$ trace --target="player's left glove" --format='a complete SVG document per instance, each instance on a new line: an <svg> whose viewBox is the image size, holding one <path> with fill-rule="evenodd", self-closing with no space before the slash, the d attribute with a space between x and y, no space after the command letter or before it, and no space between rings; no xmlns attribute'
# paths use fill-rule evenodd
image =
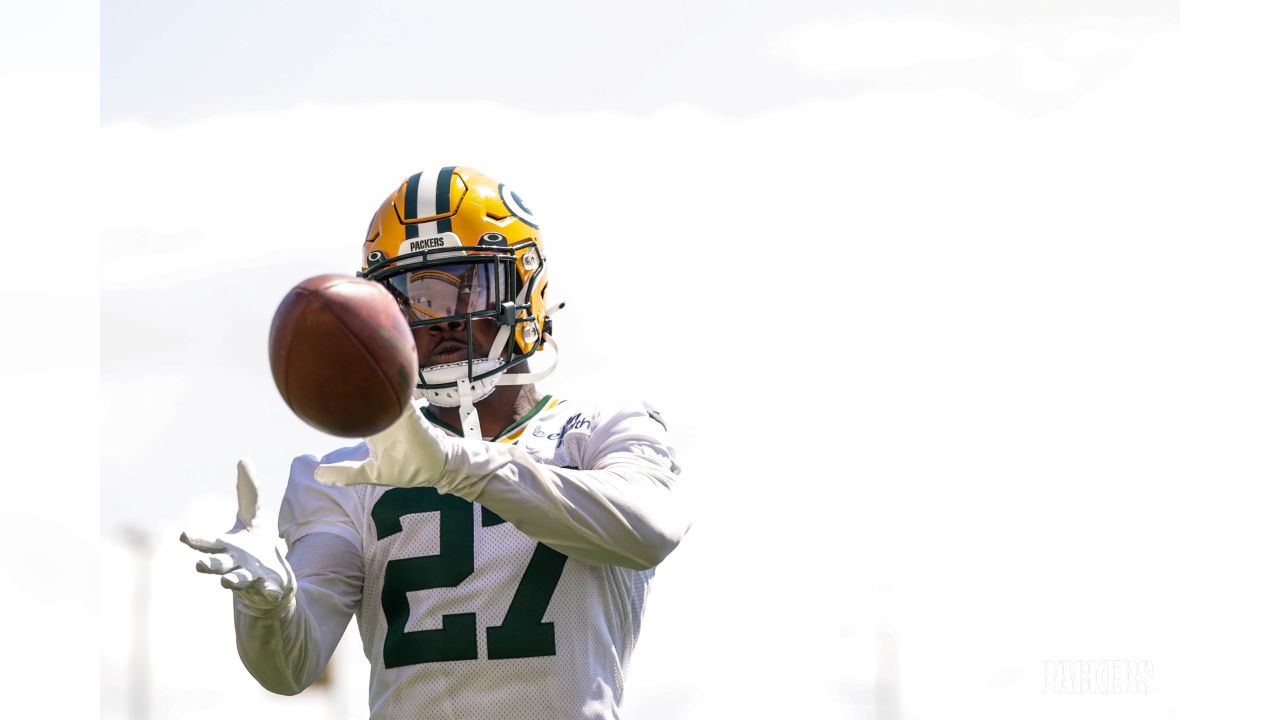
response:
<svg viewBox="0 0 1280 720"><path fill-rule="evenodd" d="M366 439L369 455L368 459L320 465L315 472L315 479L322 484L336 486L367 484L402 487L435 487L440 484L449 454L459 440L447 435L428 421L417 407L411 404L400 418L387 429Z"/></svg>
<svg viewBox="0 0 1280 720"><path fill-rule="evenodd" d="M258 489L249 463L242 459L238 464L237 492L238 508L235 524L228 532L211 539L201 539L182 533L180 541L208 555L196 563L197 572L220 575L222 586L231 589L244 604L264 610L280 606L290 599L297 587L293 571L280 551L275 535L256 525L258 509Z"/></svg>

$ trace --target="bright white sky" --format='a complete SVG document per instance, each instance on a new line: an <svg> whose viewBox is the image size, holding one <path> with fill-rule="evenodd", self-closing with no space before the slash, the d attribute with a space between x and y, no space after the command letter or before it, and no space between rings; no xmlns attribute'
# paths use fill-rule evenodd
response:
<svg viewBox="0 0 1280 720"><path fill-rule="evenodd" d="M693 533L661 569L628 687L628 717L1109 718L1232 715L1274 706L1277 587L1269 568L1278 533L1263 490L1276 477L1277 385L1275 193L1277 159L1274 104L1244 75L1216 69L1255 67L1245 40L1206 47L1210 25L1182 29L1177 2L791 3L763 9L736 3L541 6L381 3L358 5L120 2L102 3L101 264L102 716L127 718L136 559L121 541L129 528L150 543L150 694L153 717L226 718L234 701L280 717L360 716L368 668L356 642L340 648L334 689L282 699L266 695L238 665L223 590L190 570L195 555L175 542L180 529L230 524L235 459L255 459L268 497L279 497L290 458L335 444L291 417L271 385L264 345L274 305L294 282L318 272L353 272L368 215L405 175L437 164L472 164L520 189L545 225L563 362L545 389L573 396L636 390L667 416L699 510ZM1045 693L1045 661L1151 661L1154 691L1135 695Z"/></svg>
<svg viewBox="0 0 1280 720"><path fill-rule="evenodd" d="M166 124L244 110L278 110L309 102L350 104L383 101L480 101L506 109L519 108L554 114L607 111L647 114L676 103L691 103L718 113L749 114L811 100L854 98L871 87L912 88L962 87L1023 108L1069 107L1087 90L1122 66L1143 38L1177 27L1179 3L1169 0L925 0L790 0L784 3L660 0L629 4L568 0L534 3L501 0L479 3L384 0L364 3L246 2L173 3L162 0L104 0L102 4L102 106L104 123L134 120ZM1020 78L1029 65L1068 63L1057 98L1038 96ZM833 81L829 72L844 70L862 71Z"/></svg>

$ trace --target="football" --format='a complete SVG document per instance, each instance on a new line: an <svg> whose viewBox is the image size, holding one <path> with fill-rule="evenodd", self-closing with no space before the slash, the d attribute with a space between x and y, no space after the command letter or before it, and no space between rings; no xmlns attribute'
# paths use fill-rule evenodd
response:
<svg viewBox="0 0 1280 720"><path fill-rule="evenodd" d="M418 370L417 350L409 327L391 293L376 283L350 276L332 274L313 277L293 287L279 305L272 322L269 340L270 365L276 386L288 406L302 420L321 431L341 437L367 437L392 425L410 401Z"/></svg>

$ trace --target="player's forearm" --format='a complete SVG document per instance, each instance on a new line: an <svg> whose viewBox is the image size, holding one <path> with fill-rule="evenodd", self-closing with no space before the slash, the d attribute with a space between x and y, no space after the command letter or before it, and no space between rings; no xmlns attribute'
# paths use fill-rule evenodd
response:
<svg viewBox="0 0 1280 720"><path fill-rule="evenodd" d="M245 666L264 688L279 694L294 695L311 685L322 673L344 632L359 600L362 588L362 561L359 551L348 541L334 534L317 532L301 537L290 549L288 559L298 580L296 593L287 603L273 608L254 607L239 600L235 601L235 623L238 650Z"/></svg>
<svg viewBox="0 0 1280 720"><path fill-rule="evenodd" d="M319 622L312 610L318 605L325 605L322 592L303 584L298 587L298 594L287 603L273 610L265 611L249 607L237 600L234 605L237 646L242 662L253 677L266 689L277 694L295 695L311 685L322 673L341 635L341 630L334 632L335 621Z"/></svg>
<svg viewBox="0 0 1280 720"><path fill-rule="evenodd" d="M673 490L675 476L668 470L639 458L591 470L574 470L536 463L520 448L486 443L486 452L451 459L443 489L479 503L509 521L522 532L574 558L594 564L609 564L642 570L656 566L677 546L691 523L681 498Z"/></svg>
<svg viewBox="0 0 1280 720"><path fill-rule="evenodd" d="M517 464L514 471L500 473L488 482L478 498L479 502L510 521L523 532L573 557L594 564L610 564L640 570L655 567L673 551L683 537L690 523L676 496L664 484L660 471L631 467L618 467L600 470L571 470L542 465L531 468Z"/></svg>

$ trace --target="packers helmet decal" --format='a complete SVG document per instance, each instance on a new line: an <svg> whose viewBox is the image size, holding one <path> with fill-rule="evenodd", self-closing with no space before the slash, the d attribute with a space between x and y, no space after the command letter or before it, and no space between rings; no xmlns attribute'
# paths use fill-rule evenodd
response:
<svg viewBox="0 0 1280 720"><path fill-rule="evenodd" d="M510 212L518 217L526 224L535 229L538 229L532 213L517 194L505 185L499 184L499 194L504 204Z"/></svg>

